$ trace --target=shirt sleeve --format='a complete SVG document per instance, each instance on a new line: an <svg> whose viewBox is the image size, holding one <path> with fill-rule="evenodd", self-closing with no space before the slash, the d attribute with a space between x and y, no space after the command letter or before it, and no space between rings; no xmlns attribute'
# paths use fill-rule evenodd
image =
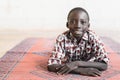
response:
<svg viewBox="0 0 120 80"><path fill-rule="evenodd" d="M101 42L100 38L97 37L99 36L94 36L92 42L92 54L94 54L94 57L92 57L91 61L97 62L101 62L108 63L109 62L109 58L107 56L108 53L106 51L104 47L104 45L102 41Z"/></svg>
<svg viewBox="0 0 120 80"><path fill-rule="evenodd" d="M64 45L64 37L65 36L61 35L57 37L59 38L56 39L56 44L55 42L54 48L52 52L52 54L49 59L48 61L48 65L57 64L62 64L62 60L61 59L65 56Z"/></svg>

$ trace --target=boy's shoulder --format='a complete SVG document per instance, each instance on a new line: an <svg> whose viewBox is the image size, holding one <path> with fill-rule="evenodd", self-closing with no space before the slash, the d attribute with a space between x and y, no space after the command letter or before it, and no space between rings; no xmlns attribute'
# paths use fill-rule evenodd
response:
<svg viewBox="0 0 120 80"><path fill-rule="evenodd" d="M102 41L99 36L94 32L96 31L90 30L89 31L89 35L91 40L96 40L101 42Z"/></svg>
<svg viewBox="0 0 120 80"><path fill-rule="evenodd" d="M88 30L90 36L97 37L99 36L94 32L96 31L90 30Z"/></svg>
<svg viewBox="0 0 120 80"><path fill-rule="evenodd" d="M57 36L56 40L58 41L62 41L66 39L67 37L67 33L68 35L69 31L66 31L62 33Z"/></svg>
<svg viewBox="0 0 120 80"><path fill-rule="evenodd" d="M88 30L90 36L91 35L96 36L96 35L95 31L91 30Z"/></svg>

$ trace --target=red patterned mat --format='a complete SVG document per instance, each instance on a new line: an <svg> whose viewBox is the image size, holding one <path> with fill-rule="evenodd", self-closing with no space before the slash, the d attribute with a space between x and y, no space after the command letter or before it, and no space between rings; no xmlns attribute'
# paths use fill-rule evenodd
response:
<svg viewBox="0 0 120 80"><path fill-rule="evenodd" d="M23 41L19 44L7 52L0 60L0 80L120 80L120 63L119 65L120 57L119 51L120 49L120 45L114 41L108 38L104 37L101 39L103 39L106 45L106 49L109 53L108 55L110 59L110 61L109 66L107 71L104 71L100 77L92 77L80 75L73 74L63 75L58 75L52 72L47 71L47 61L50 55L50 53L53 47L53 45L55 41L54 39L38 38L30 38ZM110 47L107 47L108 46Z"/></svg>

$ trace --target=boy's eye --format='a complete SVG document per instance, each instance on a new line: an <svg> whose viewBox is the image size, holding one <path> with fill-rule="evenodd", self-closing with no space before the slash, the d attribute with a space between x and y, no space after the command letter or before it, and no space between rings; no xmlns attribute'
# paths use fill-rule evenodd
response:
<svg viewBox="0 0 120 80"><path fill-rule="evenodd" d="M70 20L69 23L71 24L75 24L75 20Z"/></svg>
<svg viewBox="0 0 120 80"><path fill-rule="evenodd" d="M85 21L81 21L81 24L85 24L86 22Z"/></svg>
<svg viewBox="0 0 120 80"><path fill-rule="evenodd" d="M72 24L77 24L79 22L76 20L70 20L69 23ZM86 24L86 21L81 20L80 22L82 25Z"/></svg>

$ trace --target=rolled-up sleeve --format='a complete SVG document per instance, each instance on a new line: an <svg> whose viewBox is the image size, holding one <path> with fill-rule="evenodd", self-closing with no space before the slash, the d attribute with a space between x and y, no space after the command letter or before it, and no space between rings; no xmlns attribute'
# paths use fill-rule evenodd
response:
<svg viewBox="0 0 120 80"><path fill-rule="evenodd" d="M94 56L90 61L98 62L102 62L107 63L109 62L109 59L107 55L108 55L108 52L106 51L103 43L100 39L101 38L96 37L95 36L93 41L92 39L93 43L92 48L92 52L94 55Z"/></svg>
<svg viewBox="0 0 120 80"><path fill-rule="evenodd" d="M108 63L109 61L109 59L107 55L108 54L105 49L104 46L99 44L100 45L96 45L100 47L97 48L100 48L96 51L95 58L96 58L95 61L99 62L103 62Z"/></svg>
<svg viewBox="0 0 120 80"><path fill-rule="evenodd" d="M61 35L57 37L59 38L56 39L56 44L55 42L54 48L50 57L48 61L48 65L57 64L62 64L62 60L60 59L64 58L65 55L64 50L64 36Z"/></svg>

